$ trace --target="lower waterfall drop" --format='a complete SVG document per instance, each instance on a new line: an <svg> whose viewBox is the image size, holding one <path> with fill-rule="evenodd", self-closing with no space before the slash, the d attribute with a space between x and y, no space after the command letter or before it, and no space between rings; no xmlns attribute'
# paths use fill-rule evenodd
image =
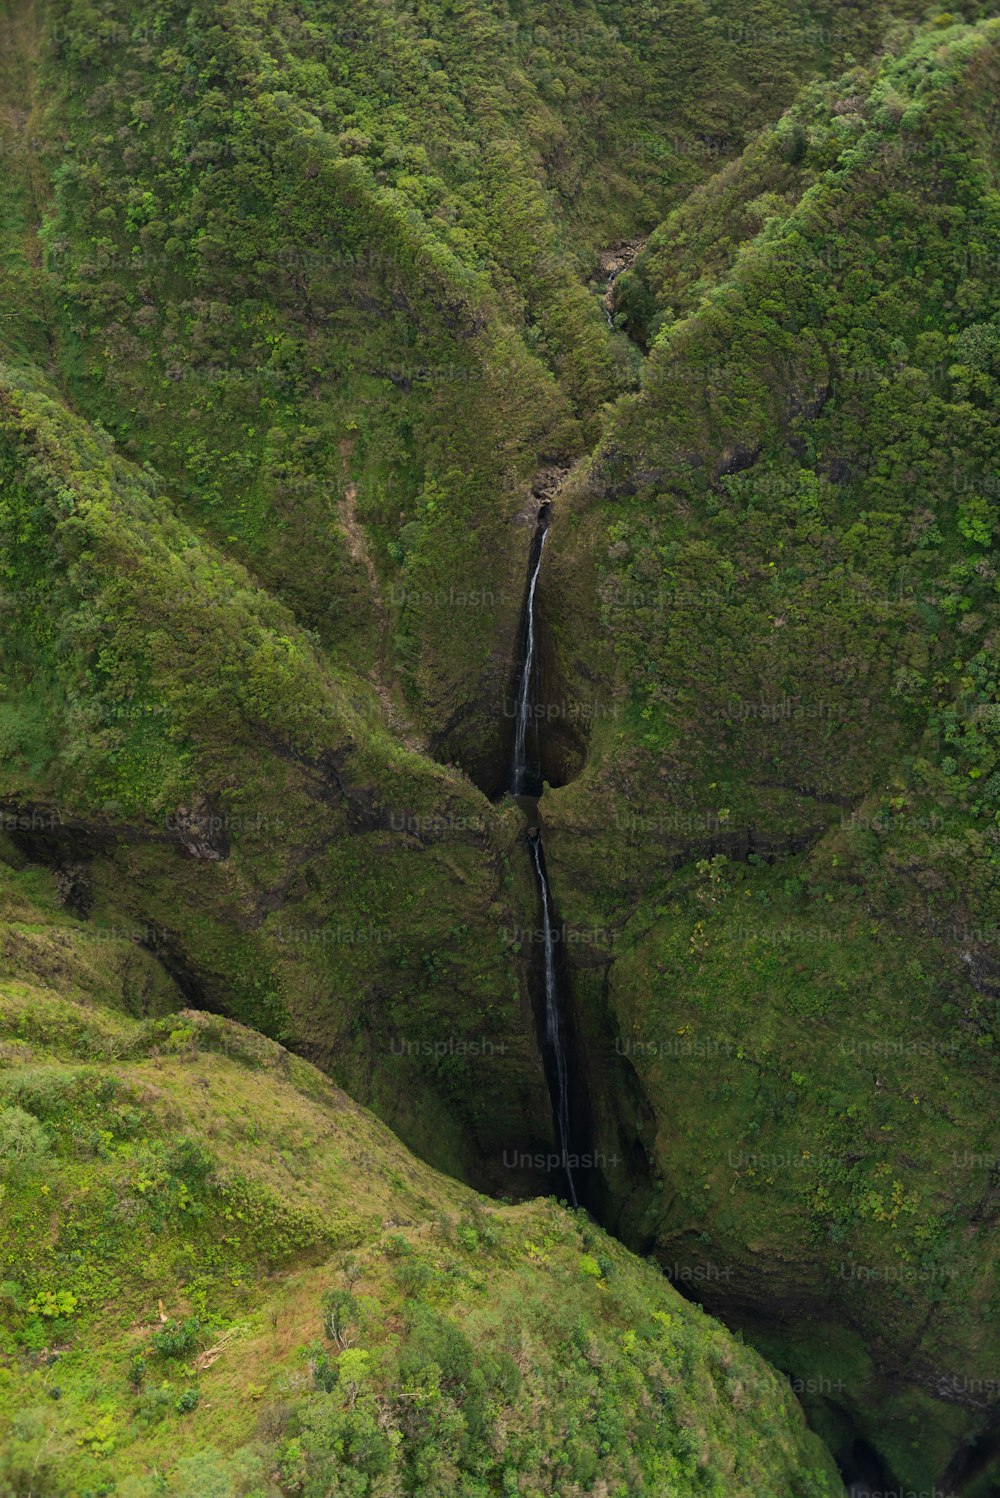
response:
<svg viewBox="0 0 1000 1498"><path fill-rule="evenodd" d="M544 955L544 1002L545 1038L551 1065L551 1088L558 1149L567 1180L571 1204L575 1207L579 1205L571 1160L569 1074L564 1022L556 957L556 946L561 934L556 922L548 883L540 834L535 828L529 831L529 843L542 902Z"/></svg>

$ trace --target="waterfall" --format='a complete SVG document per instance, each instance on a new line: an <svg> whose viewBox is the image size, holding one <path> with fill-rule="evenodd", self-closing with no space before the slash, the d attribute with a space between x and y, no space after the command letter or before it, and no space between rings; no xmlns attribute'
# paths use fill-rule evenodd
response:
<svg viewBox="0 0 1000 1498"><path fill-rule="evenodd" d="M525 794L536 795L542 790L541 765L529 763L527 756L527 731L533 708L531 690L535 664L536 642L536 594L541 565L542 553L550 522L551 510L549 502L541 504L538 514L538 523L529 558L529 583L525 609L524 643L522 665L517 694L511 788L514 795Z"/></svg>
<svg viewBox="0 0 1000 1498"><path fill-rule="evenodd" d="M548 882L540 831L532 825L527 833L541 906L543 946L543 1013L539 1020L541 1044L551 1099L559 1157L568 1187L568 1199L575 1208L579 1203L574 1175L569 1064L564 1015L566 997L558 960L558 945L561 935ZM517 684L515 728L510 790L521 801L522 809L533 813L536 800L542 793L544 783L537 733L529 754L528 726L536 718L533 690L536 676L537 630L537 592L544 546L551 519L551 504L547 499L539 506L537 526L529 555L529 579L521 626L522 662Z"/></svg>
<svg viewBox="0 0 1000 1498"><path fill-rule="evenodd" d="M547 878L541 839L537 831L531 831L529 841L537 880L542 899L544 954L544 998L545 1040L551 1060L551 1090L558 1148L567 1180L571 1204L576 1208L578 1201L571 1162L570 1109L567 1056L560 989L556 960L556 945L559 935Z"/></svg>
<svg viewBox="0 0 1000 1498"><path fill-rule="evenodd" d="M616 331L614 312L614 285L618 275L618 271L612 271L608 277L606 290L603 299L605 315L608 327L612 332Z"/></svg>

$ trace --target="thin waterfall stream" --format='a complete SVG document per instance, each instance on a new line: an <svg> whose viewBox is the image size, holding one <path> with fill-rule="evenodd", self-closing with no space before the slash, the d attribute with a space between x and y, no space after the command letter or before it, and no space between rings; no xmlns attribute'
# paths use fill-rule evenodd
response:
<svg viewBox="0 0 1000 1498"><path fill-rule="evenodd" d="M636 258L645 247L646 239L641 237L630 240L617 242L601 255L601 262L605 277L604 289L601 298L605 319L611 332L623 332L626 336L630 336L626 329L619 329L616 321L617 305L617 281L622 273L630 269Z"/></svg>
<svg viewBox="0 0 1000 1498"><path fill-rule="evenodd" d="M543 783L537 743L537 721L532 690L536 678L537 590L543 550L551 519L551 504L546 500L539 508L537 526L529 555L529 580L522 623L522 662L516 700L514 745L510 788L513 795L537 798L541 794ZM535 754L531 760L528 755L528 728L535 721Z"/></svg>
<svg viewBox="0 0 1000 1498"><path fill-rule="evenodd" d="M573 1208L584 1206L598 1222L638 1253L648 1254L656 1242L647 1240L642 1220L624 1215L596 1162L605 1158L594 1149L594 1114L589 1083L596 1078L603 1140L609 1137L608 1086L616 1087L638 1130L655 1131L655 1122L636 1076L626 1061L612 1077L587 1074L594 1056L581 1037L593 1037L593 1015L586 1016L586 1032L573 1005L565 954L565 933L554 902L545 857L540 809L548 770L550 779L558 758L551 737L542 740L541 725L550 721L543 699L549 674L539 622L539 600L542 560L553 516L551 490L534 490L540 502L529 552L527 580L518 636L518 667L514 682L514 731L506 787L524 814L541 922L533 949L530 983L537 1031L551 1107L556 1154L549 1157L549 1181ZM895 1491L898 1485L879 1454L858 1434L848 1410L832 1405L846 1432L834 1454L851 1495ZM699 1283L697 1295L676 1264L674 1270L656 1254L662 1269L678 1291L757 1344L772 1333L765 1320L755 1321L739 1303L722 1297L711 1301ZM629 1181L650 1200L655 1169L638 1134L617 1133L612 1115L610 1141L624 1147ZM604 305L609 326L614 328L615 282L643 245L639 240L617 247L608 258ZM958 1457L952 1470L965 1476ZM813 1424L814 1414L806 1404L806 1416ZM973 1474L975 1457L968 1458Z"/></svg>
<svg viewBox="0 0 1000 1498"><path fill-rule="evenodd" d="M578 1204L571 1149L569 1075L563 1008L563 996L556 959L556 943L561 933L555 919L545 865L540 833L536 830L529 832L529 841L536 878L541 896L543 919L545 1040L553 1063L554 1082L552 1097L557 1145L567 1181L571 1203L575 1208Z"/></svg>
<svg viewBox="0 0 1000 1498"><path fill-rule="evenodd" d="M550 1189L558 1189L572 1207L583 1206L612 1233L640 1253L649 1250L630 1233L622 1234L620 1222L606 1218L608 1197L593 1170L599 1157L592 1144L591 1100L586 1082L587 1055L582 1046L564 958L565 934L553 900L544 853L540 809L545 783L544 751L552 752L542 741L539 726L548 719L542 700L546 674L540 658L544 644L539 629L539 587L543 553L552 519L552 502L542 498L529 554L528 577L519 635L519 668L515 681L515 720L508 789L526 817L528 843L541 915L540 944L533 949L532 986L537 1032L551 1104L556 1153L550 1159ZM896 1491L896 1484L878 1454L863 1440L856 1437L837 1453L841 1471L852 1495ZM640 1141L627 1158L633 1181L652 1183L650 1166ZM732 1306L708 1304L706 1308L736 1329L749 1329L750 1323ZM660 1265L680 1293L702 1305L706 1300L702 1286L696 1296L686 1280ZM630 1076L620 1071L615 1079L638 1116L643 1105L629 1088Z"/></svg>
<svg viewBox="0 0 1000 1498"><path fill-rule="evenodd" d="M562 928L557 918L548 881L540 828L534 823L544 783L537 729L538 651L537 590L545 541L551 521L551 504L547 499L539 507L537 525L529 555L529 577L521 628L522 654L516 697L514 743L509 788L529 820L528 839L542 916L543 975L543 1020L541 1043L552 1104L556 1141L571 1205L579 1206L574 1163L570 1063L566 1029L566 986L559 959Z"/></svg>

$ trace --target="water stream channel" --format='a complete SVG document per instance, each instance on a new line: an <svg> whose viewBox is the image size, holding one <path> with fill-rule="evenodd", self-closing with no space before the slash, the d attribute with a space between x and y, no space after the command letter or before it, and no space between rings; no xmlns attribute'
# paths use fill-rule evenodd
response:
<svg viewBox="0 0 1000 1498"><path fill-rule="evenodd" d="M538 510L537 523L529 555L528 582L520 630L519 676L517 680L514 737L509 788L528 821L528 841L539 899L542 958L539 1038L552 1105L555 1138L560 1162L559 1172L572 1207L581 1204L577 1176L579 1152L571 1083L571 1060L568 1042L568 991L561 959L562 926L557 916L547 876L538 805L544 788L538 727L540 680L538 642L538 585L544 547L552 516L550 500L543 500Z"/></svg>

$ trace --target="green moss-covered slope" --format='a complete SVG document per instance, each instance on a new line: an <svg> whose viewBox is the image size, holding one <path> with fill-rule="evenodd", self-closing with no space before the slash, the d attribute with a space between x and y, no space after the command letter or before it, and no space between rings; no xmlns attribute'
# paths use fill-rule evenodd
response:
<svg viewBox="0 0 1000 1498"><path fill-rule="evenodd" d="M591 938L576 973L595 1048L612 1043L650 1109L640 1132L653 1184L640 1198L618 1185L634 1233L670 1265L700 1242L720 1271L704 1299L736 1316L780 1362L823 1386L830 1441L846 1408L899 1480L992 1491L997 1412L988 1370L997 1358L995 1151L983 1103L996 1085L998 864L996 615L998 234L993 101L998 79L997 24L932 28L878 68L811 91L785 119L664 223L631 276L634 307L645 294L651 348L640 394L622 401L592 462L571 485L553 533L546 587L566 698L586 704L590 755L580 778L546 798L548 864L565 916ZM979 1439L967 1461L959 1432ZM610 1005L612 1042L597 1022Z"/></svg>
<svg viewBox="0 0 1000 1498"><path fill-rule="evenodd" d="M198 1098L238 1095L278 1141L301 1111L371 1106L428 1164L500 1195L535 1194L547 1180L506 1160L548 1150L553 1132L527 983L536 910L520 815L504 801L517 626L538 496L558 488L541 589L548 867L568 942L579 1061L601 1154L604 1220L765 1349L844 1464L862 1437L891 1478L983 1498L997 1481L995 1151L981 1101L995 1081L999 675L995 663L998 368L997 25L977 3L940 16L922 6L511 4L158 3L0 0L0 813L12 914L1 960L21 1039L38 1053L9 1128L17 1254L45 1252L38 1201L57 1193L47 1232L68 1273L10 1291L11 1367L35 1358L39 1394L10 1436L13 1492L36 1461L81 1490L147 1491L166 1418L184 1433L176 1491L604 1491L798 1491L825 1491L825 1458L771 1407L744 1430L694 1354L660 1351L646 1331L577 1325L618 1300L602 1254L629 1285L654 1285L646 1270L546 1206L483 1214L536 1245L450 1227L383 1254L380 1222L428 1222L405 1184L287 1181L284 1143L265 1198L238 1184L207 1109L191 1152L170 1153ZM271 1270L305 1277L293 1321L351 1275L383 1306L343 1383L317 1328L286 1346L249 1282ZM511 1306L553 1264L566 1357L531 1330L517 1385L499 1354L504 1309L454 1310L475 1272ZM365 1121L370 1160L388 1151L438 1212L469 1200ZM237 1363L222 1340L246 1314L253 1369L187 1409L182 1392ZM42 1359L50 1320L80 1359L51 1404ZM602 260L624 241L644 245L604 315ZM167 1318L200 1326L176 1357L151 1339L162 1285ZM285 1053L206 1014L226 1015L313 1061L355 1100L351 1106ZM127 1087L125 1132L96 1124ZM147 1258L125 1257L123 1223L135 1221ZM186 1266L210 1240L211 1286Z"/></svg>
<svg viewBox="0 0 1000 1498"><path fill-rule="evenodd" d="M464 5L265 8L242 4L18 3L13 13L11 154L25 179L20 213L30 265L18 282L37 302L12 333L20 341L38 318L48 326L43 352L76 408L104 425L126 453L165 476L174 503L290 606L339 658L374 674L445 758L456 758L497 789L498 728L523 577L524 533L516 523L538 467L578 457L599 434L602 407L633 382L635 360L624 339L610 335L595 291L599 249L653 224L791 97L801 76L877 47L895 9L811 8L762 0L749 17L742 6Z"/></svg>
<svg viewBox="0 0 1000 1498"><path fill-rule="evenodd" d="M333 667L284 607L171 514L155 481L117 458L107 437L82 424L20 371L9 371L3 383L3 563L9 654L2 726L6 766L5 817L24 857L62 869L68 903L97 926L136 928L190 999L292 1041L377 1106L440 1165L500 1182L504 1148L544 1146L551 1127L530 1012L514 955L528 895L509 868L518 819L512 809L497 813L465 778L396 742L370 685Z"/></svg>
<svg viewBox="0 0 1000 1498"><path fill-rule="evenodd" d="M607 1491L731 1495L773 1491L813 1498L842 1491L828 1455L808 1431L789 1384L601 1231L545 1201L501 1209L418 1162L386 1129L307 1064L245 1027L191 1010L174 1011L151 962L123 936L102 941L59 909L50 879L5 870L2 883L4 953L32 946L36 980L0 977L0 1169L3 1332L0 1336L0 1490L10 1494L284 1495ZM152 1012L145 1020L132 1017L140 990Z"/></svg>

